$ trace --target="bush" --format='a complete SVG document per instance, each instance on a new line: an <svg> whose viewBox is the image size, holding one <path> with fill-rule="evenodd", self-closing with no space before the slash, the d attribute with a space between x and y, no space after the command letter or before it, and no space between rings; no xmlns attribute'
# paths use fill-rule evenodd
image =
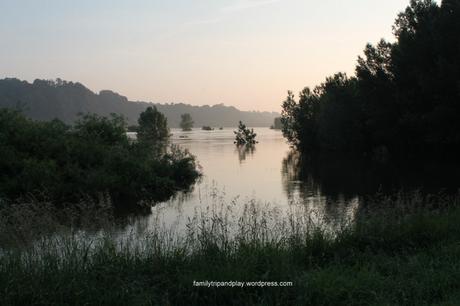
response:
<svg viewBox="0 0 460 306"><path fill-rule="evenodd" d="M88 114L81 117L73 127L66 125L60 121L42 122L33 121L14 111L4 109L0 111L0 153L3 158L0 161L0 197L14 199L28 195L36 197L45 197L60 205L78 202L84 194L95 198L102 193L108 193L116 207L139 207L140 202L155 202L167 199L177 190L188 187L199 175L193 156L176 148L169 154L165 144L154 146L150 143L129 141L126 132L126 123L122 117L115 115L108 118Z"/></svg>
<svg viewBox="0 0 460 306"><path fill-rule="evenodd" d="M247 128L245 124L244 124L240 121L239 123L238 130L234 132L235 136L235 140L234 143L238 145L253 145L257 143L256 138L257 134L256 133L255 134L253 129L251 129Z"/></svg>

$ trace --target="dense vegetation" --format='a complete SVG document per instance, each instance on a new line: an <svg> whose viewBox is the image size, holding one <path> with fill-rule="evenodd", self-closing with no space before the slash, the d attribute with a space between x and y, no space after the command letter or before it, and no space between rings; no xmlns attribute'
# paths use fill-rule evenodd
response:
<svg viewBox="0 0 460 306"><path fill-rule="evenodd" d="M2 305L75 305L344 305L458 305L460 301L460 244L460 214L458 198L441 196L423 197L416 194L390 198L376 198L376 205L386 204L384 208L362 216L353 226L339 228L334 234L318 225L312 225L309 216L299 211L283 218L263 206L248 204L243 215L232 219L232 209L218 206L207 213L191 219L185 237L172 239L171 233L156 226L143 236L128 236L120 241L110 236L83 240L71 232L67 236L40 240L34 246L23 249L10 248L7 252L0 252L0 288ZM207 281L238 281L293 282L292 287L194 287L193 282ZM8 232L5 238L17 242L22 240L12 238L14 232L33 232L31 223L19 218L14 219L20 226ZM12 216L30 215L17 213Z"/></svg>
<svg viewBox="0 0 460 306"><path fill-rule="evenodd" d="M169 127L174 128L180 127L180 115L187 113L193 117L196 126L208 125L213 126L233 127L238 120L243 120L252 126L263 127L269 127L278 113L241 111L231 106L226 106L222 104L197 106L180 103L169 103L165 104L130 101L125 97L109 90L104 90L96 94L80 83L70 82L58 79L54 81L50 80L36 80L32 83L15 79L2 79L0 83L0 107L5 107L22 111L28 117L37 120L52 120L56 118L61 120L68 124L73 124L78 118L78 113L92 113L108 117L112 113L122 114L130 125L136 123L140 113L150 106L156 106L158 110L165 115L168 120Z"/></svg>
<svg viewBox="0 0 460 306"><path fill-rule="evenodd" d="M179 189L187 187L197 178L198 174L193 156L176 148L167 149L159 139L165 135L166 119L155 110L149 109L140 116L140 141L136 142L130 141L126 134L126 124L122 117L115 115L107 118L92 114L84 115L71 127L58 120L46 122L32 121L18 112L6 109L0 109L0 184L0 199L15 200L20 197L33 197L50 200L59 205L78 202L83 196L97 197L101 195L108 195L117 207L138 207L141 202L158 201L166 199ZM160 131L152 135L153 131Z"/></svg>
<svg viewBox="0 0 460 306"><path fill-rule="evenodd" d="M376 45L366 45L363 57L359 57L355 76L349 77L342 73L327 78L325 82L313 90L306 88L301 91L297 102L291 91L283 104L283 130L286 137L290 142L304 152L334 151L385 158L389 155L398 156L411 156L423 154L446 154L460 152L460 102L460 2L456 0L443 0L440 6L432 0L412 0L409 7L399 15L393 28L397 42L392 43L382 40Z"/></svg>

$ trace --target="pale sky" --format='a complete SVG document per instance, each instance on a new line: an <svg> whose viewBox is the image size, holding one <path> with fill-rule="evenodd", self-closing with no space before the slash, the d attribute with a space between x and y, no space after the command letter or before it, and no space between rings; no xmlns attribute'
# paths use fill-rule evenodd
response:
<svg viewBox="0 0 460 306"><path fill-rule="evenodd" d="M15 77L31 81L37 78L79 81L94 91L110 89L131 99L164 103L180 102L198 105L223 103L244 110L278 111L288 89L298 92L304 87L319 84L329 75L341 71L353 74L356 60L367 42L375 43L382 37L392 40L391 27L398 13L408 5L408 0L161 0L0 0L0 78Z"/></svg>

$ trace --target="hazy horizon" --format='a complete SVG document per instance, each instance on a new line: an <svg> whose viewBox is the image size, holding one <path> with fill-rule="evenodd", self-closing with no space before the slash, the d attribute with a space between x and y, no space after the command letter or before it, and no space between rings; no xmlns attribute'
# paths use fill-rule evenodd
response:
<svg viewBox="0 0 460 306"><path fill-rule="evenodd" d="M298 92L305 86L313 86L320 83L328 76L339 71L353 74L357 57L368 42L375 43L381 38L393 40L391 28L397 14L410 3L406 0L372 1L360 0L349 3L337 0L316 1L308 0L241 0L213 1L209 0L191 1L97 1L41 1L0 2L2 46L0 50L0 77L14 77L26 80L59 78L82 83L94 92L109 89L125 96L130 100L149 101L157 103L183 103L195 105L211 105L223 103L243 110L278 111L288 89Z"/></svg>

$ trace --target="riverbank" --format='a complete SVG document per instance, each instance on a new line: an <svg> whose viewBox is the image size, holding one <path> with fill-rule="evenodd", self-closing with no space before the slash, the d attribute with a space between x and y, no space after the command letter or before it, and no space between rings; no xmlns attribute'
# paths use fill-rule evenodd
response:
<svg viewBox="0 0 460 306"><path fill-rule="evenodd" d="M18 111L7 109L0 109L0 193L0 204L29 198L51 201L61 207L77 205L91 197L94 202L102 195L109 196L114 206L123 211L128 210L144 211L156 203L169 199L179 191L190 189L201 175L195 157L187 151L168 143L167 136L169 132L163 115L155 110L147 109L142 115L148 117L142 125L145 130L143 138L135 142L129 139L126 133L127 125L124 118L115 114L107 118L92 114L81 115L74 125L70 126L58 120L45 122L31 120ZM148 116L158 119L152 121Z"/></svg>
<svg viewBox="0 0 460 306"><path fill-rule="evenodd" d="M127 237L121 241L108 234L102 234L91 239L81 239L80 232L67 231L68 234L39 239L33 246L4 249L0 259L0 290L3 305L97 304L112 305L223 305L286 305L290 304L315 305L454 305L460 302L460 204L459 197L437 196L422 196L415 194L387 197L374 197L353 224L344 224L340 230L332 232L310 222L309 216L296 213L284 216L265 210L253 202L247 204L242 215L234 217L226 208L199 215L190 221L186 235L178 237L164 229L157 228L139 238ZM230 281L292 282L292 286L280 287L196 287L193 282Z"/></svg>

